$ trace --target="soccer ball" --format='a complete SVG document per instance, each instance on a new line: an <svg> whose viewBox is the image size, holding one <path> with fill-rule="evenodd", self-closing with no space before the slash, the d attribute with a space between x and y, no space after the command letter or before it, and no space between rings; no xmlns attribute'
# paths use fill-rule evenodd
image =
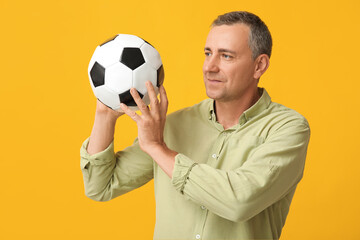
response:
<svg viewBox="0 0 360 240"><path fill-rule="evenodd" d="M124 103L133 110L138 110L137 106L130 93L130 88L135 88L147 106L149 103L149 97L145 83L146 81L150 81L154 87L157 95L159 86L163 83L164 77L164 71L161 59L157 50L150 44L137 36L125 34L119 34L96 47L88 67L88 74L92 89L97 99L110 108L117 111L122 111L120 107L120 103Z"/></svg>

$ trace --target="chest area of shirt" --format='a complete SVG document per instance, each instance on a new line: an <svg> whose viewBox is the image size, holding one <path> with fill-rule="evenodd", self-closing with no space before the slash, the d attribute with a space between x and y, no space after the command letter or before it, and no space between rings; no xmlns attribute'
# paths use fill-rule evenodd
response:
<svg viewBox="0 0 360 240"><path fill-rule="evenodd" d="M235 130L214 131L210 130L206 131L193 129L192 131L183 134L177 135L173 141L170 141L170 148L184 154L196 162L201 163L205 163L215 168L219 169L228 170L237 168L243 165L260 146L264 143L265 139L258 131L248 130L247 129L234 131Z"/></svg>
<svg viewBox="0 0 360 240"><path fill-rule="evenodd" d="M251 156L254 152L258 150L260 146L264 143L264 137L249 134L238 132L236 133L223 131L225 132L220 133L218 137L214 139L212 143L209 143L209 150L202 154L207 157L203 159L204 163L205 163L215 168L225 170L229 170L237 168L242 166Z"/></svg>

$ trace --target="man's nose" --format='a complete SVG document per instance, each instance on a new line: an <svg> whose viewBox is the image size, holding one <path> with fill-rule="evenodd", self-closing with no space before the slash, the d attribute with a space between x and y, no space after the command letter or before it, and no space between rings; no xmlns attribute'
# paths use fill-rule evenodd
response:
<svg viewBox="0 0 360 240"><path fill-rule="evenodd" d="M205 60L204 65L204 70L207 72L218 72L219 70L219 64L218 59L216 55L211 55L213 56L210 56Z"/></svg>

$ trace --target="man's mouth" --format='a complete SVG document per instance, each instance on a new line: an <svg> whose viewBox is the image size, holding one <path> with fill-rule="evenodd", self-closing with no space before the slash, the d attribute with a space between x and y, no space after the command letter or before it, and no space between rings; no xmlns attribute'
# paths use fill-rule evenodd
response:
<svg viewBox="0 0 360 240"><path fill-rule="evenodd" d="M223 82L221 80L215 79L208 79L208 81L213 82Z"/></svg>

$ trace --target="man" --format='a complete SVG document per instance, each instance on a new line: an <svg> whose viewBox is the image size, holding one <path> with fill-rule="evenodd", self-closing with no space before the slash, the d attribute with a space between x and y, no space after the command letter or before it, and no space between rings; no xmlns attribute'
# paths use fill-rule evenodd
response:
<svg viewBox="0 0 360 240"><path fill-rule="evenodd" d="M116 120L121 114L111 110L98 101L94 125L90 138L85 141L81 149L81 167L84 178L86 196L98 201L107 201L143 185L154 178L156 205L156 220L154 239L279 239L295 189L302 176L310 131L306 119L293 110L271 101L265 89L258 88L259 79L268 68L272 44L271 36L265 24L256 15L246 12L231 12L218 17L213 23L206 41L203 71L206 92L209 98L193 106L176 112L166 117L168 103L164 87L160 86L160 102L151 84L147 85L151 101L150 108L145 105L134 90L132 95L142 114L137 114L122 104L121 109L136 122L138 127L138 137L132 146L114 154L113 139Z"/></svg>

